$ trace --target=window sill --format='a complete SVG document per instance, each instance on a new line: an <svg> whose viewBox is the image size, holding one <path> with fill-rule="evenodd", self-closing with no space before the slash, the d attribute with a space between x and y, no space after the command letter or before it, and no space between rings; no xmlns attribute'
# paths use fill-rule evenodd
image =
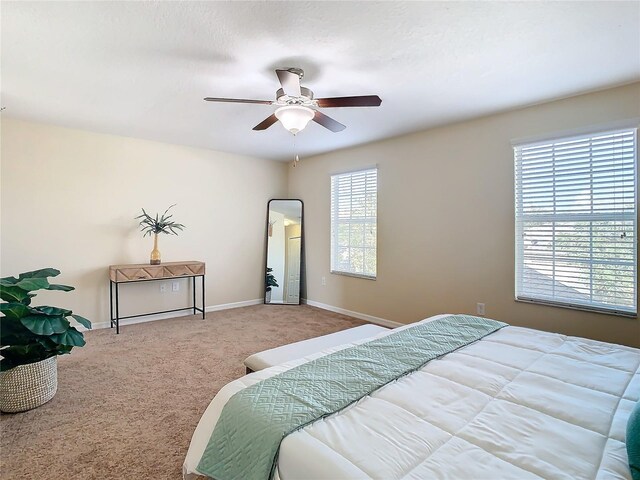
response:
<svg viewBox="0 0 640 480"><path fill-rule="evenodd" d="M357 274L348 272L335 271L331 270L330 273L332 274L345 276L375 281L377 277L373 276L369 276L361 274Z"/></svg>
<svg viewBox="0 0 640 480"><path fill-rule="evenodd" d="M517 302L562 308L586 312L595 313L613 316L617 316L632 319L638 319L637 313L619 311L615 310L608 310L594 307L590 307L542 300L538 300L519 298L515 298L516 303Z"/></svg>

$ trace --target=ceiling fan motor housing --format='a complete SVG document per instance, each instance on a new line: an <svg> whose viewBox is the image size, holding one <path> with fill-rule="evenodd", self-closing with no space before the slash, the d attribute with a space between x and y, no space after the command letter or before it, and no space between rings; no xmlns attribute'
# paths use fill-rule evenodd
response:
<svg viewBox="0 0 640 480"><path fill-rule="evenodd" d="M293 73L299 76L299 77L301 81L304 77L304 70L300 68L294 67L292 67L285 70L289 71L287 72Z"/></svg>
<svg viewBox="0 0 640 480"><path fill-rule="evenodd" d="M297 97L286 95L283 88L279 88L276 93L276 101L278 104L287 105L295 104L306 105L313 105L313 100L314 96L313 91L305 87L300 86L301 96Z"/></svg>

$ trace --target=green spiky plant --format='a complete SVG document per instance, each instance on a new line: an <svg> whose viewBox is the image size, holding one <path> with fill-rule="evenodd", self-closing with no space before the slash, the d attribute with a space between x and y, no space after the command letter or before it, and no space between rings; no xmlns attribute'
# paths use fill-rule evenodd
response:
<svg viewBox="0 0 640 480"><path fill-rule="evenodd" d="M172 215L167 215L170 209L174 207L177 204L173 204L165 210L165 211L160 217L157 213L155 217L150 216L142 207L142 214L134 218L137 220L141 219L139 224L143 233L143 237L154 234L156 235L161 233L177 235L177 230L181 231L186 227L182 224L171 221Z"/></svg>
<svg viewBox="0 0 640 480"><path fill-rule="evenodd" d="M268 267L267 266L266 273L266 292L271 291L272 287L279 287L277 281L272 273L273 269Z"/></svg>
<svg viewBox="0 0 640 480"><path fill-rule="evenodd" d="M91 322L85 318L74 314L71 310L48 306L30 306L36 290L72 291L75 287L49 283L48 278L58 276L61 271L51 268L22 273L17 277L5 277L0 279L0 297L4 302L0 304L0 355L4 358L0 359L0 371L5 371L20 365L35 363L57 355L70 353L73 347L80 347L85 345L84 335L70 324L68 319L72 318L88 329L91 329Z"/></svg>

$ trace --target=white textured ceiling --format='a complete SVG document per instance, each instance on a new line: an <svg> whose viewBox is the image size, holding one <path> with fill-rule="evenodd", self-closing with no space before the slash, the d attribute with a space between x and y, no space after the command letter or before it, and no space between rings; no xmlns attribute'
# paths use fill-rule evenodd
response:
<svg viewBox="0 0 640 480"><path fill-rule="evenodd" d="M204 103L204 96L273 99L278 84L273 68L302 67L306 73L303 83L315 92L316 97L379 94L383 102L380 108L324 109L325 113L348 126L342 133L332 133L313 123L297 136L298 151L302 157L406 133L457 120L640 80L640 2L184 2L1 2L1 104L7 108L3 115L96 131L214 149L272 159L292 159L293 137L278 124L260 133L250 129L273 112L274 106Z"/></svg>

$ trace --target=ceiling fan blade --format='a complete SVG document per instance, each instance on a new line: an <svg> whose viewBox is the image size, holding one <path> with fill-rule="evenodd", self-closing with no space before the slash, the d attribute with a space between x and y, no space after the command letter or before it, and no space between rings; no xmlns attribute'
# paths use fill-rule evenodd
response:
<svg viewBox="0 0 640 480"><path fill-rule="evenodd" d="M280 83L286 95L294 97L301 97L300 83L300 79L299 75L288 70L276 70L277 75Z"/></svg>
<svg viewBox="0 0 640 480"><path fill-rule="evenodd" d="M335 133L343 130L347 127L330 117L316 110L313 120L314 121L319 124Z"/></svg>
<svg viewBox="0 0 640 480"><path fill-rule="evenodd" d="M375 95L367 95L365 96L335 97L331 98L324 98L316 99L318 106L322 108L341 107L378 107L382 102L379 96Z"/></svg>
<svg viewBox="0 0 640 480"><path fill-rule="evenodd" d="M203 100L213 102L236 103L262 104L269 105L273 104L273 101L261 100L241 99L223 98L207 97Z"/></svg>
<svg viewBox="0 0 640 480"><path fill-rule="evenodd" d="M264 130L268 128L278 121L278 120L274 113L253 128L253 130L257 131Z"/></svg>

